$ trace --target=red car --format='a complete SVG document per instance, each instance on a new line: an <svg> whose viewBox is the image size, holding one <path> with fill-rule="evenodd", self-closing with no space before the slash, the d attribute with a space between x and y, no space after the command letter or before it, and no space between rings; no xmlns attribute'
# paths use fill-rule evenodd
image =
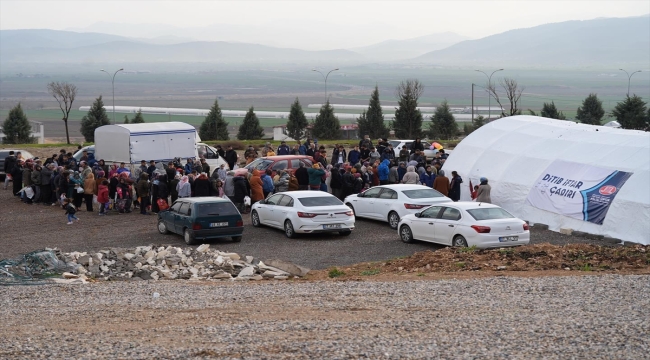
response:
<svg viewBox="0 0 650 360"><path fill-rule="evenodd" d="M298 168L300 163L303 163L307 167L311 167L314 162L313 158L311 156L301 155L282 155L280 156L274 156L264 157L256 159L244 167L234 170L236 176L245 174L250 171L251 172L256 169L262 172L268 169L272 169L274 177L278 170L284 170L293 173Z"/></svg>

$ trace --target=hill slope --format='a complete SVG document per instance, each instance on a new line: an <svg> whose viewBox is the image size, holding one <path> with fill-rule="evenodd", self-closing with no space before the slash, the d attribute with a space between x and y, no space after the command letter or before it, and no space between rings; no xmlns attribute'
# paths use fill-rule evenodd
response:
<svg viewBox="0 0 650 360"><path fill-rule="evenodd" d="M604 67L641 66L646 69L650 61L650 15L641 17L597 19L584 21L571 21L559 23L547 24L531 28L513 30L480 39L464 41L444 49L431 52L414 59L413 62L444 65L473 66L494 66L501 67L514 66L537 67Z"/></svg>
<svg viewBox="0 0 650 360"><path fill-rule="evenodd" d="M390 61L407 59L422 55L428 52L445 48L470 38L450 32L444 33L437 33L409 39L399 40L388 40L368 46L353 48L349 49L361 54L372 60L379 61Z"/></svg>

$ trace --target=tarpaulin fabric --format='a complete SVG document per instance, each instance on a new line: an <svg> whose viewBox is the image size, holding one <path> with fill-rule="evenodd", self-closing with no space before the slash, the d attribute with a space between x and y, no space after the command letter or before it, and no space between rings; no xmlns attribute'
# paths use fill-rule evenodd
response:
<svg viewBox="0 0 650 360"><path fill-rule="evenodd" d="M534 223L547 224L552 231L566 228L643 244L650 244L650 133L639 131L596 126L532 116L513 116L490 122L469 135L458 144L443 166L446 171L456 171L463 177L476 184L481 177L486 177L491 185L492 202L505 208L516 216ZM531 192L546 174L546 170L562 162L575 164L565 172L579 175L585 169L597 170L609 174L619 174L617 180L624 180L610 199L607 210L598 221L594 222L573 216L533 206L528 199ZM466 201L472 200L469 188L461 186L461 200ZM600 190L604 184L587 195L594 199L593 192L609 195L611 188Z"/></svg>

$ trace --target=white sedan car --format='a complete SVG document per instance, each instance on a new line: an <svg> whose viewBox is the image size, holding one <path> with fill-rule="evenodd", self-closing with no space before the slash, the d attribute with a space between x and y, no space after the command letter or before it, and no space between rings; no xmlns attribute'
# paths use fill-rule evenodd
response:
<svg viewBox="0 0 650 360"><path fill-rule="evenodd" d="M413 214L428 206L441 203L452 202L450 199L434 189L421 185L399 184L392 185L382 185L373 187L360 194L354 194L345 198L344 202L349 208L353 210L355 216L388 222L391 228L396 229L401 218L409 214Z"/></svg>
<svg viewBox="0 0 650 360"><path fill-rule="evenodd" d="M530 237L529 227L526 222L515 217L497 205L473 202L453 202L444 204L431 206L418 213L403 217L399 224L398 233L403 242L409 243L415 240L419 240L447 245L462 247L475 246L479 248L487 248L525 245L529 243Z"/></svg>
<svg viewBox="0 0 650 360"><path fill-rule="evenodd" d="M354 213L337 198L329 193L321 191L291 191L277 193L265 199L254 204L251 209L251 219L253 226L258 227L262 225L266 225L284 230L286 236L292 238L297 233L337 232L345 236L350 235L355 225Z"/></svg>

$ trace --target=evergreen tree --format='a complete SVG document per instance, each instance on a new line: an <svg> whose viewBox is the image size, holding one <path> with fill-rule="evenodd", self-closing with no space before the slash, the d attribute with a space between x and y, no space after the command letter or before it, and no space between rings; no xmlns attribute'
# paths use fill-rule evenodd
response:
<svg viewBox="0 0 650 360"><path fill-rule="evenodd" d="M485 118L481 115L478 116L478 117L474 119L473 123L465 123L463 127L463 131L466 136L481 127L485 124Z"/></svg>
<svg viewBox="0 0 650 360"><path fill-rule="evenodd" d="M317 139L326 140L340 139L340 123L338 119L334 114L334 110L331 106L328 99L327 102L321 107L318 115L317 115L313 124L312 132L312 136Z"/></svg>
<svg viewBox="0 0 650 360"><path fill-rule="evenodd" d="M129 122L132 124L144 123L145 122L143 117L141 109L140 108L132 120Z"/></svg>
<svg viewBox="0 0 650 360"><path fill-rule="evenodd" d="M130 121L127 115L124 115L124 122L122 123L127 124L131 123L130 122Z"/></svg>
<svg viewBox="0 0 650 360"><path fill-rule="evenodd" d="M380 103L378 87L377 85L372 93L367 111L364 111L361 116L356 120L359 128L359 137L362 138L366 135L369 135L371 139L383 138L387 138L389 134L389 130L386 126Z"/></svg>
<svg viewBox="0 0 650 360"><path fill-rule="evenodd" d="M445 100L437 107L429 125L428 135L430 139L441 139L448 140L457 135L458 131L458 126L451 112L447 101Z"/></svg>
<svg viewBox="0 0 650 360"><path fill-rule="evenodd" d="M256 140L261 139L264 135L264 130L260 124L259 120L255 114L253 106L251 106L245 116L241 125L240 125L237 137L240 140Z"/></svg>
<svg viewBox="0 0 650 360"><path fill-rule="evenodd" d="M87 114L82 118L81 123L81 127L80 132L84 137L86 142L94 142L94 133L95 129L101 126L108 125L110 124L110 120L105 111L102 96L99 96L93 103Z"/></svg>
<svg viewBox="0 0 650 360"><path fill-rule="evenodd" d="M626 99L618 103L612 111L612 116L620 123L622 128L629 129L649 131L650 129L650 121L648 109L646 107L647 104L638 95L634 95L631 97L626 95Z"/></svg>
<svg viewBox="0 0 650 360"><path fill-rule="evenodd" d="M541 116L549 118L562 120L566 120L566 118L562 112L557 109L553 101L550 103L544 103L541 112Z"/></svg>
<svg viewBox="0 0 650 360"><path fill-rule="evenodd" d="M605 114L602 105L602 101L599 100L596 94L591 94L582 102L582 106L577 109L577 114L576 119L586 124L601 125L602 118Z"/></svg>
<svg viewBox="0 0 650 360"><path fill-rule="evenodd" d="M392 126L395 132L395 136L399 139L413 139L422 137L422 126L423 118L421 113L417 108L418 104L418 100L424 90L424 86L418 80L410 79L400 83L396 90L396 94L398 98L398 108L396 109L395 116Z"/></svg>
<svg viewBox="0 0 650 360"><path fill-rule="evenodd" d="M33 143L35 139L31 135L31 126L22 108L20 103L10 110L7 117L4 122L2 128L4 135L2 142L8 144L16 144Z"/></svg>
<svg viewBox="0 0 650 360"><path fill-rule="evenodd" d="M304 138L306 134L306 129L308 125L308 122L298 98L296 98L294 102L291 106L290 112L286 126L286 129L288 136L296 140L300 140Z"/></svg>
<svg viewBox="0 0 650 360"><path fill-rule="evenodd" d="M205 119L200 126L199 131L199 135L202 140L229 140L229 135L227 127L228 123L224 121L221 110L218 104L218 100L215 101L208 114Z"/></svg>

